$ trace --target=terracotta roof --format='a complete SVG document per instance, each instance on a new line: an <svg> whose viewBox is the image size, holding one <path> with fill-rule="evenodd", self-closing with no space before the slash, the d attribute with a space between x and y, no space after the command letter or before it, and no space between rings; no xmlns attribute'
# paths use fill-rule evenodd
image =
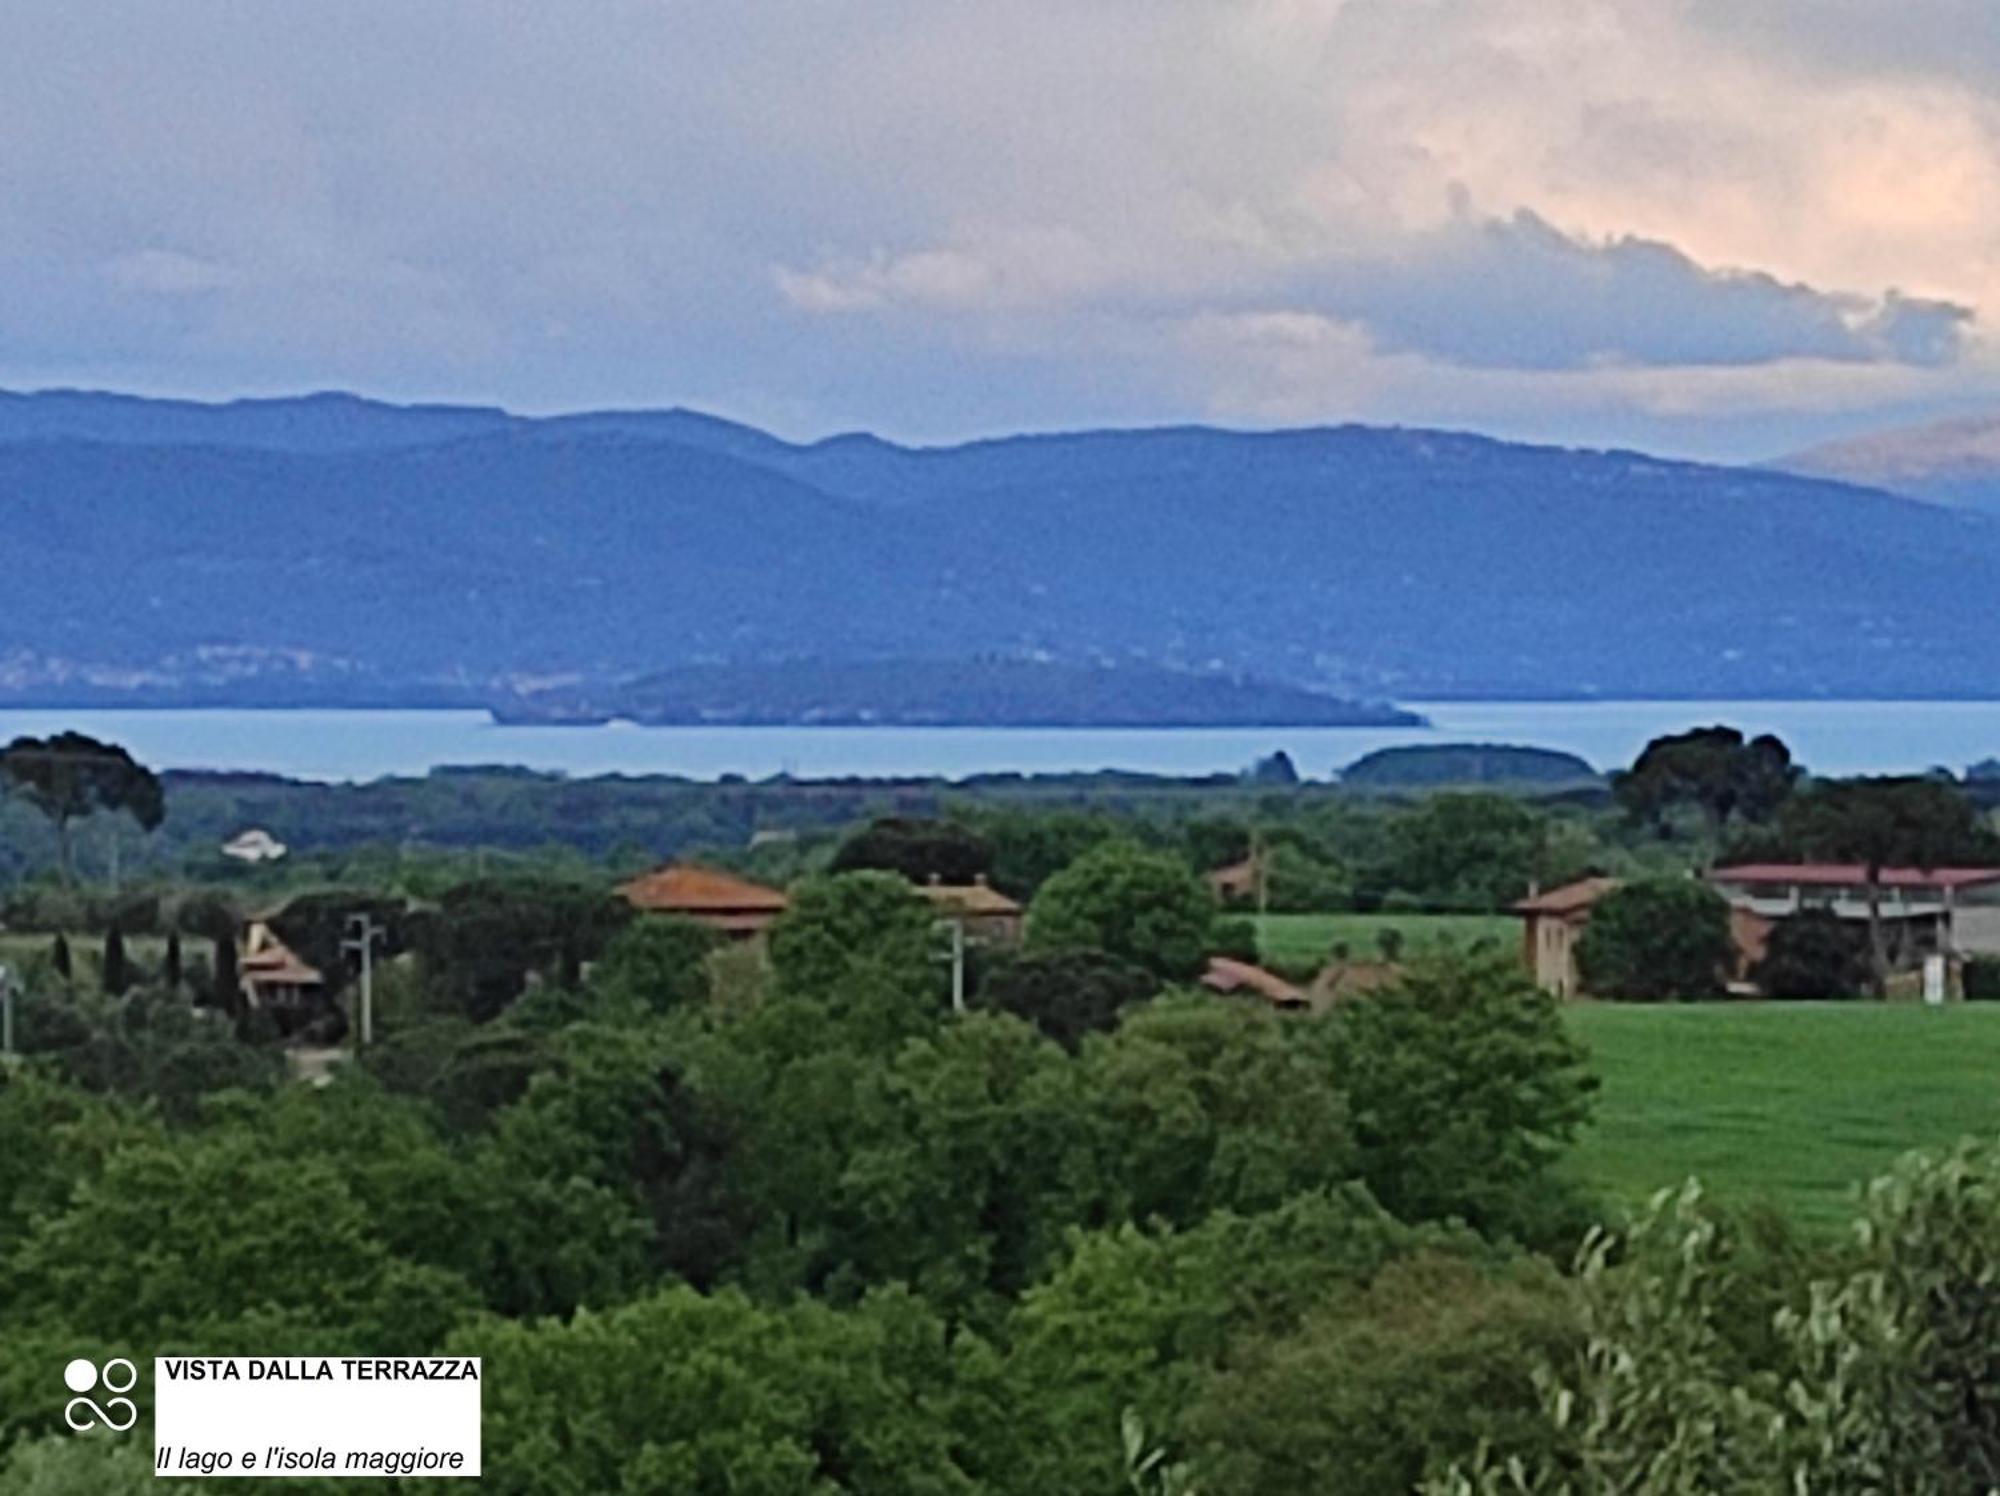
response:
<svg viewBox="0 0 2000 1496"><path fill-rule="evenodd" d="M1791 864L1755 863L1714 869L1707 874L1710 881L1748 884L1811 885L1864 887L1867 882L1867 868L1860 864L1810 863ZM2000 881L2000 868L1942 867L1938 868L1886 867L1881 872L1881 885L1896 887L1945 888L1971 887Z"/></svg>
<svg viewBox="0 0 2000 1496"><path fill-rule="evenodd" d="M1512 910L1520 914L1568 914L1588 909L1605 895L1620 885L1620 880L1606 877L1588 877L1514 903Z"/></svg>
<svg viewBox="0 0 2000 1496"><path fill-rule="evenodd" d="M323 982L323 973L308 964L260 924L252 927L251 937L252 947L239 957L240 978L254 984L280 984L313 985Z"/></svg>
<svg viewBox="0 0 2000 1496"><path fill-rule="evenodd" d="M1306 996L1302 989L1271 972L1253 964L1222 957L1210 957L1206 970L1198 980L1212 990L1226 995L1248 990L1278 1006L1305 1005Z"/></svg>
<svg viewBox="0 0 2000 1496"><path fill-rule="evenodd" d="M938 883L917 886L916 891L934 904L944 906L961 913L976 916L1011 916L1022 914L1022 905L983 882L967 885L954 885Z"/></svg>
<svg viewBox="0 0 2000 1496"><path fill-rule="evenodd" d="M618 892L636 908L665 912L744 913L779 913L788 906L784 893L716 870L689 864L671 864L620 886Z"/></svg>

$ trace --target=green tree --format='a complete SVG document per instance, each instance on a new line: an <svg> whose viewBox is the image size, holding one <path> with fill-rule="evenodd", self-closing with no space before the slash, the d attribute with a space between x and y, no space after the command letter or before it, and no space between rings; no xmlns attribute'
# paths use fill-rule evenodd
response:
<svg viewBox="0 0 2000 1496"><path fill-rule="evenodd" d="M1882 915L1884 869L1900 865L1927 869L1958 862L1981 864L2000 862L2000 850L1991 831L1980 824L1971 802L1956 784L1929 777L1868 777L1816 783L1790 803L1779 830L1785 842L1807 857L1858 863L1863 868L1873 992L1885 997L1891 962Z"/></svg>
<svg viewBox="0 0 2000 1496"><path fill-rule="evenodd" d="M1968 1142L1944 1157L1912 1155L1868 1188L1850 1252L1771 1251L1738 1221L1708 1204L1695 1184L1661 1194L1627 1235L1595 1234L1576 1271L1584 1339L1575 1354L1543 1365L1544 1414L1556 1448L1515 1468L1496 1450L1427 1482L1428 1496L1488 1496L1521 1491L1580 1496L1615 1490L1742 1496L1781 1490L1853 1496L1891 1491L1919 1496L1972 1496L2000 1487L2000 1403L1993 1369L2000 1317L1992 1286L2000 1272L2000 1146Z"/></svg>
<svg viewBox="0 0 2000 1496"><path fill-rule="evenodd" d="M1767 937L1764 955L1751 971L1751 978L1767 997L1786 999L1848 998L1865 988L1872 978L1865 933L1827 909L1806 908L1775 922Z"/></svg>
<svg viewBox="0 0 2000 1496"><path fill-rule="evenodd" d="M1712 843L1718 841L1733 820L1758 823L1771 819L1791 793L1800 773L1783 742L1769 733L1747 741L1737 728L1718 725L1660 737L1650 741L1630 769L1613 774L1613 795L1632 818L1664 831L1674 810L1690 806L1702 814Z"/></svg>
<svg viewBox="0 0 2000 1496"><path fill-rule="evenodd" d="M233 931L217 938L212 946L214 955L212 989L210 996L213 1006L233 1016L238 1013L243 1001L238 952L237 939Z"/></svg>
<svg viewBox="0 0 2000 1496"><path fill-rule="evenodd" d="M1185 1419L1191 1459L1206 1486L1247 1496L1293 1496L1308 1481L1312 1490L1407 1493L1429 1476L1479 1455L1536 1460L1552 1454L1558 1441L1542 1414L1536 1370L1573 1354L1581 1338L1577 1316L1555 1271L1534 1260L1500 1271L1465 1255L1428 1250L1392 1261L1365 1284L1341 1284L1294 1329L1239 1340Z"/></svg>
<svg viewBox="0 0 2000 1496"><path fill-rule="evenodd" d="M453 1337L451 1352L484 1357L483 1458L485 1485L505 1495L666 1490L696 1496L974 1496L988 1484L970 1468L953 1355L942 1323L906 1296L885 1295L847 1312L806 1301L771 1309L728 1290L705 1296L678 1286L622 1307L565 1321L481 1321Z"/></svg>
<svg viewBox="0 0 2000 1496"><path fill-rule="evenodd" d="M94 1176L79 1182L62 1210L37 1219L6 1266L7 1302L18 1322L52 1321L79 1336L224 1354L266 1352L273 1343L338 1348L346 1354L412 1354L438 1345L451 1321L474 1301L470 1287L456 1275L402 1261L391 1253L336 1168L320 1157L280 1157L255 1137L229 1135L132 1144L113 1153Z"/></svg>
<svg viewBox="0 0 2000 1496"><path fill-rule="evenodd" d="M977 1005L1021 1017L1073 1053L1086 1034L1114 1029L1120 1012L1157 994L1159 980L1149 971L1097 950L1064 951L1050 950L1022 953L997 965L979 987Z"/></svg>
<svg viewBox="0 0 2000 1496"><path fill-rule="evenodd" d="M0 1464L0 1487L14 1496L170 1496L197 1491L197 1482L156 1478L148 1452L134 1439L120 1441L53 1435L17 1443Z"/></svg>
<svg viewBox="0 0 2000 1496"><path fill-rule="evenodd" d="M1346 909L1352 901L1352 886L1347 874L1338 864L1318 857L1291 840L1270 840L1263 854L1263 892L1265 907L1274 912L1315 913Z"/></svg>
<svg viewBox="0 0 2000 1496"><path fill-rule="evenodd" d="M1638 880L1612 890L1596 903L1575 954L1584 988L1602 997L1649 1001L1701 999L1719 995L1736 955L1728 903L1707 884L1685 876Z"/></svg>
<svg viewBox="0 0 2000 1496"><path fill-rule="evenodd" d="M0 751L0 775L50 821L57 833L60 870L65 885L75 884L71 823L98 811L129 813L142 829L149 832L160 826L165 814L164 794L158 778L121 747L74 732L63 732L44 739L21 736Z"/></svg>
<svg viewBox="0 0 2000 1496"><path fill-rule="evenodd" d="M926 1038L909 1041L871 1081L876 1092L863 1113L870 1121L848 1148L829 1212L826 1285L840 1295L863 1286L903 1281L955 1317L995 1310L1050 1266L1069 1227L1102 1215L1106 1189L1101 1148L1076 1069L1061 1050L1028 1025L1008 1015L974 1014Z"/></svg>
<svg viewBox="0 0 2000 1496"><path fill-rule="evenodd" d="M1182 1231L1126 1225L1080 1235L1063 1265L1023 1295L1009 1325L1006 1375L1021 1428L1022 1464L1010 1488L1024 1492L1112 1491L1123 1478L1116 1446L1107 1436L1129 1408L1151 1429L1171 1437L1235 1348L1251 1337L1281 1337L1296 1330L1308 1314L1350 1285L1363 1284L1404 1252L1465 1242L1463 1233L1409 1228L1390 1218L1358 1185L1299 1195L1273 1210L1247 1216L1223 1210ZM1298 1489L1314 1489L1306 1471Z"/></svg>
<svg viewBox="0 0 2000 1496"><path fill-rule="evenodd" d="M1030 900L1046 880L1101 843L1114 840L1129 829L1108 814L1073 811L1046 812L1011 810L983 812L970 822L992 850L991 877L994 886L1018 900Z"/></svg>
<svg viewBox="0 0 2000 1496"><path fill-rule="evenodd" d="M62 1073L92 1091L153 1103L170 1119L191 1121L211 1093L225 1089L270 1090L284 1074L283 1056L270 1047L242 1043L224 1016L185 1004L170 993L140 987L120 997L74 991L41 1003L34 1046Z"/></svg>
<svg viewBox="0 0 2000 1496"><path fill-rule="evenodd" d="M658 1025L618 1024L575 1024L558 1038L548 1067L531 1078L524 1096L494 1117L486 1154L499 1174L535 1180L584 1182L623 1205L622 1213L596 1212L604 1269L592 1275L571 1269L565 1282L596 1287L567 1289L581 1302L603 1302L631 1277L624 1222L643 1222L645 1252L654 1275L670 1273L707 1287L742 1259L754 1221L747 1176L735 1166L745 1124L742 1115L691 1083L677 1054L675 1031Z"/></svg>
<svg viewBox="0 0 2000 1496"><path fill-rule="evenodd" d="M1188 1224L1224 1207L1245 1213L1272 1208L1294 1195L1355 1177L1356 1161L1347 1104L1313 1030L1265 1010L1246 1010L1203 995L1171 997L1130 1010L1111 1034L1088 1036L1081 1051L1082 1090L1099 1112L1123 1217Z"/></svg>
<svg viewBox="0 0 2000 1496"><path fill-rule="evenodd" d="M1570 870L1550 867L1547 852L1548 835L1544 818L1512 797L1483 793L1438 793L1392 819L1386 831L1386 855L1376 874L1379 889L1403 891L1432 906L1477 911L1500 909L1523 896L1532 880L1551 881Z"/></svg>
<svg viewBox="0 0 2000 1496"><path fill-rule="evenodd" d="M1028 944L1031 950L1096 949L1174 982L1193 976L1204 964L1216 910L1211 892L1177 855L1114 842L1088 852L1046 882L1034 898L1028 916Z"/></svg>
<svg viewBox="0 0 2000 1496"><path fill-rule="evenodd" d="M183 959L179 931L175 929L168 932L163 959L161 981L169 992L177 995L183 981Z"/></svg>
<svg viewBox="0 0 2000 1496"><path fill-rule="evenodd" d="M1360 1176L1389 1211L1406 1220L1460 1219L1485 1232L1542 1241L1575 1227L1577 1206L1552 1167L1588 1117L1597 1080L1584 1069L1585 1054L1564 1026L1558 1005L1511 960L1498 956L1447 956L1414 961L1395 984L1339 1009L1315 1033L1333 1082L1349 1100Z"/></svg>
<svg viewBox="0 0 2000 1496"><path fill-rule="evenodd" d="M705 1004L712 994L708 959L721 944L721 937L711 929L681 916L641 915L611 939L591 974L591 989L654 1014Z"/></svg>
<svg viewBox="0 0 2000 1496"><path fill-rule="evenodd" d="M631 909L598 886L536 876L477 880L450 888L429 917L412 925L411 936L432 988L467 1016L484 1023L500 1013L522 993L531 973L573 987L581 964L595 958L609 939L631 916Z"/></svg>
<svg viewBox="0 0 2000 1496"><path fill-rule="evenodd" d="M115 923L107 931L103 952L101 979L103 990L113 996L122 995L131 985L132 978L128 964L122 932Z"/></svg>
<svg viewBox="0 0 2000 1496"><path fill-rule="evenodd" d="M866 870L893 871L913 883L925 883L934 878L946 884L966 885L991 873L992 849L976 830L955 821L902 817L879 818L841 844L834 854L829 870L834 873Z"/></svg>
<svg viewBox="0 0 2000 1496"><path fill-rule="evenodd" d="M869 984L925 995L942 992L941 951L930 908L900 876L876 870L807 879L792 889L788 909L772 924L767 943L780 992L822 999Z"/></svg>

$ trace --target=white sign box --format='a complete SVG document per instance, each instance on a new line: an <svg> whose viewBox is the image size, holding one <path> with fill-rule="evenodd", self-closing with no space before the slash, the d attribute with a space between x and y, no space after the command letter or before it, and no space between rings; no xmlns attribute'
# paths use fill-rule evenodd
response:
<svg viewBox="0 0 2000 1496"><path fill-rule="evenodd" d="M162 1477L477 1477L480 1473L481 1364L479 1358L215 1357L156 1357L154 1363L155 1473Z"/></svg>

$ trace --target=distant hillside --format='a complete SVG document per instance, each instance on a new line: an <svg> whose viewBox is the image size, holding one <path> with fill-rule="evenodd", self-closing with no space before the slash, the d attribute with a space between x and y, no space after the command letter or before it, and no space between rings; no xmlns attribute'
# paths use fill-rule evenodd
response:
<svg viewBox="0 0 2000 1496"><path fill-rule="evenodd" d="M1602 783L1602 777L1592 765L1577 755L1543 748L1488 744L1439 744L1389 748L1369 753L1340 771L1338 778L1347 787L1391 789L1483 785L1552 787Z"/></svg>
<svg viewBox="0 0 2000 1496"><path fill-rule="evenodd" d="M977 725L1039 727L1364 726L1422 725L1414 714L1245 677L1177 672L1143 666L1105 667L1013 659L796 661L767 664L686 666L650 675L592 695L564 692L532 694L494 708L502 721L596 721L615 717L652 725Z"/></svg>
<svg viewBox="0 0 2000 1496"><path fill-rule="evenodd" d="M1770 465L1789 472L1873 486L1926 500L2000 514L2000 412L1989 415L1887 430L1819 446L1776 461Z"/></svg>
<svg viewBox="0 0 2000 1496"><path fill-rule="evenodd" d="M692 411L604 412L535 420L477 408L392 406L336 395L214 406L64 393L0 398L0 514L6 519L8 608L0 615L0 702L495 702L552 690L588 699L660 670L782 661L1034 658L1252 678L1364 701L1483 696L1987 696L2000 689L2000 636L1938 624L1941 605L2000 593L2000 522L1837 483L1418 430L1341 427L1255 434L1191 428L1033 436L917 450L859 434L803 446Z"/></svg>

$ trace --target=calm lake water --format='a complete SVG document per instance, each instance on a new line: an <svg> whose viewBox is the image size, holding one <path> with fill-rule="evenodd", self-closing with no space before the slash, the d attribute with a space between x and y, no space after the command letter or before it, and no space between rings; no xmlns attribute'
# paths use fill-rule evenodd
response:
<svg viewBox="0 0 2000 1496"><path fill-rule="evenodd" d="M122 743L151 766L255 769L326 780L363 780L446 765L509 764L582 776L605 773L670 773L705 779L732 772L756 779L782 772L803 776L965 775L979 772L1117 769L1173 774L1234 771L1282 747L1308 778L1323 778L1373 749L1407 743L1500 742L1568 750L1601 767L1626 764L1653 735L1716 722L1780 734L1805 764L1822 773L1911 772L1942 764L1955 770L2000 752L2000 702L1719 702L1409 703L1434 724L1424 729L1055 730L964 728L687 728L498 726L479 711L0 711L0 740L72 728Z"/></svg>

